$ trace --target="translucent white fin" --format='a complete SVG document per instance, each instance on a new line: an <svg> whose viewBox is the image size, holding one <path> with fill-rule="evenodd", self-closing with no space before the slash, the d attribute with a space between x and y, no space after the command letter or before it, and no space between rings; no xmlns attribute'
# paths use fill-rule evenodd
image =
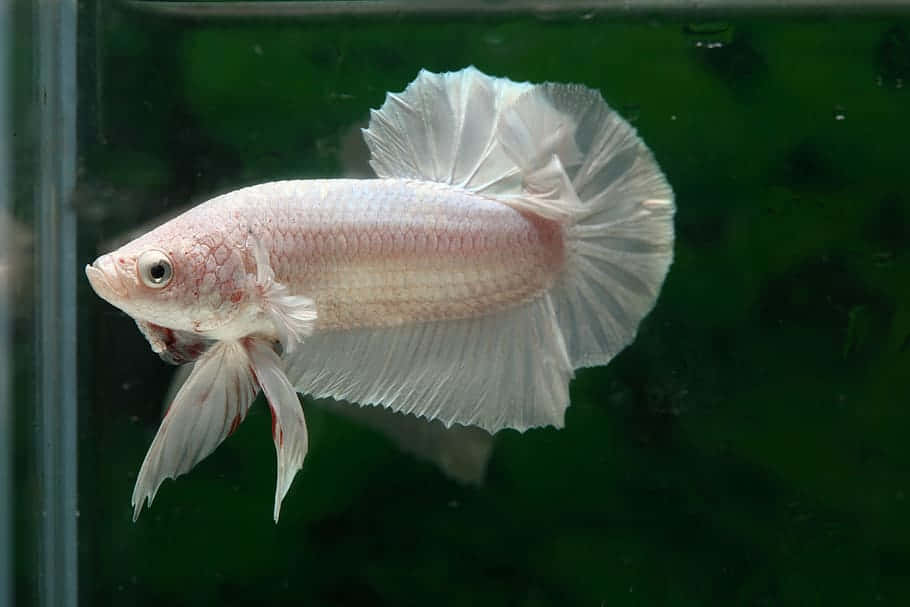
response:
<svg viewBox="0 0 910 607"><path fill-rule="evenodd" d="M297 472L301 467L308 448L308 434L302 409L296 392L284 372L281 359L277 356L268 343L262 340L247 340L247 346L252 366L271 409L273 421L272 431L277 457L277 480L273 516L277 524L281 505Z"/></svg>
<svg viewBox="0 0 910 607"><path fill-rule="evenodd" d="M596 226L580 225L570 229L571 251L565 273L551 294L572 364L576 368L605 364L635 339L639 323L653 307L672 259L673 241L672 219L673 205L670 199L641 200L637 211L611 225Z"/></svg>
<svg viewBox="0 0 910 607"><path fill-rule="evenodd" d="M522 177L521 188L518 193L498 197L504 202L516 208L569 224L584 211L564 167L576 165L583 160L574 140L575 124L569 116L555 110L540 94L540 87L535 86L523 94L504 111L498 127L497 136L501 146L519 169Z"/></svg>
<svg viewBox="0 0 910 607"><path fill-rule="evenodd" d="M281 342L286 351L293 352L299 344L303 342L304 338L312 333L317 316L315 303L310 298L299 295L290 295L286 286L280 283L272 282L270 288L266 291L267 310L278 333Z"/></svg>
<svg viewBox="0 0 910 607"><path fill-rule="evenodd" d="M494 197L505 204L552 219L568 222L579 210L579 203L562 166L563 162L578 163L581 157L574 143L572 120L534 93L536 85L487 76L471 66L457 72L436 74L422 70L414 81L400 94L389 93L381 109L372 112L369 127L363 134L371 152L371 164L379 177L408 178L442 182Z"/></svg>
<svg viewBox="0 0 910 607"><path fill-rule="evenodd" d="M673 257L673 217L675 209L672 190L650 151L629 123L608 107L598 92L578 85L542 84L516 103L516 113L521 114L521 104L530 103L529 95L536 95L554 107L560 115L570 116L575 126L571 131L581 161L569 162L567 157L560 156L583 208L566 229L567 268L551 294L573 367L605 364L634 339L640 322L653 307Z"/></svg>
<svg viewBox="0 0 910 607"><path fill-rule="evenodd" d="M291 353L313 330L317 316L316 306L312 299L301 295L291 295L286 285L276 281L274 272L269 261L268 253L258 240L251 239L256 267L256 285L260 291L263 307L271 319L285 351Z"/></svg>
<svg viewBox="0 0 910 607"><path fill-rule="evenodd" d="M210 348L195 364L189 377L179 390L168 410L140 468L132 497L132 504L134 508L133 520L137 519L145 500L150 506L161 483L168 478L174 478L186 472L212 452L228 436L232 433L244 418L257 392L256 383L249 369L248 358L242 346L234 342L219 342Z"/></svg>
<svg viewBox="0 0 910 607"><path fill-rule="evenodd" d="M458 72L439 74L421 70L416 79L401 94L389 93L381 109L372 111L368 129L364 131L364 137L371 153L370 163L379 177L407 178L447 183L490 195L519 192L521 180L517 166L503 149L496 136L498 122L504 109L533 85L487 76L471 66Z"/></svg>
<svg viewBox="0 0 910 607"><path fill-rule="evenodd" d="M299 391L318 397L331 397L363 404L376 404L431 420L437 419L447 427L453 424L474 425L491 432L506 428L521 430L544 425L562 426L568 401L568 383L573 373L549 297L545 296L514 309L480 318L430 323L403 327L318 333L308 338L308 348L289 358L288 376Z"/></svg>
<svg viewBox="0 0 910 607"><path fill-rule="evenodd" d="M167 411L167 409L176 396L182 386L189 378L194 366L193 364L184 364L177 366L173 374L164 398L162 402L162 418Z"/></svg>
<svg viewBox="0 0 910 607"><path fill-rule="evenodd" d="M487 431L475 426L453 425L447 429L441 422L404 414L376 406L357 407L327 399L317 402L335 412L377 430L396 444L401 450L438 466L443 473L460 483L476 485L481 485L485 477L487 465L493 449L493 436Z"/></svg>

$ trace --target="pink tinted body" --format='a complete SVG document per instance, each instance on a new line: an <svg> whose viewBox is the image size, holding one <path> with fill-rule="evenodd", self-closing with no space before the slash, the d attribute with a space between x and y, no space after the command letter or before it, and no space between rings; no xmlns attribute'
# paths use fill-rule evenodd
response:
<svg viewBox="0 0 910 607"><path fill-rule="evenodd" d="M246 223L268 252L276 280L287 285L292 293L305 295L317 302L317 330L388 326L436 320L468 318L511 307L536 296L551 286L564 264L563 230L557 223L514 210L503 203L445 184L394 179L354 180L279 181L242 189L212 200L187 214L212 214L209 224L220 231L220 222L228 222L226 239L244 237L236 222Z"/></svg>

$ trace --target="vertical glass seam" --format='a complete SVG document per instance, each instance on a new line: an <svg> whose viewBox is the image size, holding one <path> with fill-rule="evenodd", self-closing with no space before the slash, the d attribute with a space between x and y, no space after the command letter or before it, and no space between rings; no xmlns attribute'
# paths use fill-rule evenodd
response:
<svg viewBox="0 0 910 607"><path fill-rule="evenodd" d="M76 59L76 0L36 3L38 34L38 97L40 119L39 180L37 191L38 279L36 350L38 370L38 423L36 427L40 485L39 603L47 607L73 607L77 604L76 499L76 432L77 414L76 366L75 217L71 203L75 179Z"/></svg>
<svg viewBox="0 0 910 607"><path fill-rule="evenodd" d="M13 604L12 579L12 553L15 541L12 536L13 486L11 458L13 434L12 400L11 314L12 308L9 304L11 289L6 285L0 285L0 607ZM0 258L12 263L13 248L11 236L12 200L13 187L11 181L13 173L10 169L11 155L10 118L12 90L12 72L10 59L12 52L12 2L0 2Z"/></svg>

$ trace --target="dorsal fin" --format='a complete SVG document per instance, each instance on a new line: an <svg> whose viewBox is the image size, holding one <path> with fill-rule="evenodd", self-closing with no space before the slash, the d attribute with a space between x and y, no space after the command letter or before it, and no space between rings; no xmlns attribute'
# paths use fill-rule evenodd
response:
<svg viewBox="0 0 910 607"><path fill-rule="evenodd" d="M380 178L407 178L440 182L488 193L513 192L520 181L517 168L498 143L496 136L498 121L504 109L533 85L487 76L472 66L457 72L437 74L422 69L416 78L402 93L388 93L382 108L372 111L369 126L363 134L371 153L370 164Z"/></svg>
<svg viewBox="0 0 910 607"><path fill-rule="evenodd" d="M510 206L555 220L566 221L579 212L578 203L563 165L581 163L581 157L574 143L575 125L570 116L558 111L539 92L540 86L487 76L471 66L457 72L437 74L422 70L416 79L401 93L389 93L381 109L372 111L369 127L363 134L371 153L371 165L379 177L416 179L445 183L483 194Z"/></svg>

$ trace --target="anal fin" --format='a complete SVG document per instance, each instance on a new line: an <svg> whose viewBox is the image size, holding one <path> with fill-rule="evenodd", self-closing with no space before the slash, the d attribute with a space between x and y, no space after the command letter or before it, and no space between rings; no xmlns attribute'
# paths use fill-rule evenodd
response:
<svg viewBox="0 0 910 607"><path fill-rule="evenodd" d="M479 426L491 433L509 427L522 431L533 427L550 425L561 427L569 400L568 385L573 373L549 296L545 295L519 307L479 318L428 323L402 327L317 333L308 338L308 355L303 353L288 358L288 376L299 391L318 397L330 397L362 404L382 405L393 410L441 421L446 427L456 424Z"/></svg>

